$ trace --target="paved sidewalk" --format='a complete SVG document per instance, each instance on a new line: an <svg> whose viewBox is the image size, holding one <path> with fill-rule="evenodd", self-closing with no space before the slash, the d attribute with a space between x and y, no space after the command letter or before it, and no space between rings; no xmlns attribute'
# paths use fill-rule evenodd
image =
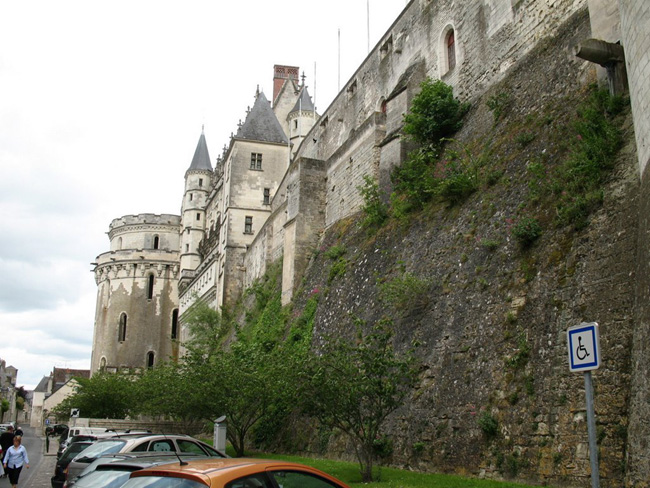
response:
<svg viewBox="0 0 650 488"><path fill-rule="evenodd" d="M39 436L42 440L43 456L40 463L32 468L34 470L27 479L25 483L19 482L19 488L51 488L51 478L54 474L55 465L57 460L56 455L58 447L58 437L50 438L49 449L46 453L46 438ZM26 473L25 469L21 475L21 480Z"/></svg>

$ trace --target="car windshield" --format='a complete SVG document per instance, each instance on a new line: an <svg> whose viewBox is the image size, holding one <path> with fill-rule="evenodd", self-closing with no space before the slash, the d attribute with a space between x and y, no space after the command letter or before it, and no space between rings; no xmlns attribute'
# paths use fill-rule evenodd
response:
<svg viewBox="0 0 650 488"><path fill-rule="evenodd" d="M85 449L91 445L84 442L82 443L74 443L69 446L63 453L59 459L59 461L67 461L72 459L78 454Z"/></svg>
<svg viewBox="0 0 650 488"><path fill-rule="evenodd" d="M102 471L95 471L77 479L74 485L77 488L94 488L98 487L107 488L114 488L121 487L127 480L133 470L106 470Z"/></svg>
<svg viewBox="0 0 650 488"><path fill-rule="evenodd" d="M206 486L205 484L198 482L182 478L151 476L143 476L141 477L131 478L127 483L123 485L123 488L202 488Z"/></svg>
<svg viewBox="0 0 650 488"><path fill-rule="evenodd" d="M74 458L74 461L88 462L103 454L114 453L119 452L126 442L126 441L118 439L112 440L102 441L91 445L80 453Z"/></svg>

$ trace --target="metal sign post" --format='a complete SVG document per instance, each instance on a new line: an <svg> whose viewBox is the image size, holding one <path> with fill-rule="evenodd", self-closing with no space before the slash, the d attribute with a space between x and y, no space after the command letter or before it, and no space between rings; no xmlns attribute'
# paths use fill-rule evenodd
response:
<svg viewBox="0 0 650 488"><path fill-rule="evenodd" d="M591 473L591 488L599 488L599 469L597 439L595 421L592 378L591 371L600 367L600 353L599 346L598 323L583 323L577 326L571 327L567 330L570 372L584 371L587 419Z"/></svg>

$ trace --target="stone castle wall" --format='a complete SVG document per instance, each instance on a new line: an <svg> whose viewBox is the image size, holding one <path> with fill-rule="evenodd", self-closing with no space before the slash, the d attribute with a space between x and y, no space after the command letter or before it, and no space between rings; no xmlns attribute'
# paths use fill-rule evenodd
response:
<svg viewBox="0 0 650 488"><path fill-rule="evenodd" d="M627 485L643 488L650 486L650 462L648 455L650 432L650 350L648 342L650 335L650 267L650 244L647 239L650 232L650 222L648 218L650 210L650 171L647 166L650 158L650 65L650 3L645 0L630 0L620 3L622 41L625 52L638 156L639 172L642 178L639 232L636 278L636 324L632 346L632 377L630 397L630 413L628 433L627 462Z"/></svg>
<svg viewBox="0 0 650 488"><path fill-rule="evenodd" d="M358 211L363 202L358 190L363 184L363 175L378 178L383 189L390 187L390 170L402 162L408 151L408 145L398 137L403 115L425 77L439 78L453 86L455 95L464 101L474 99L504 77L507 71L543 39L556 33L562 24L573 15L586 9L587 0L562 0L501 2L494 0L461 3L450 1L412 0L360 66L310 132L298 150L296 159L305 158L326 162L326 172L321 182L326 190L320 193L325 199L319 203L325 216L325 228ZM301 268L287 262L305 262L314 248L294 240L302 237L311 240L312 236L296 233L286 236L287 226L291 230L291 195L303 193L313 199L313 182L304 188L299 174L289 168L274 197L273 209L288 202L287 214L274 214L260 231L271 244L271 260L283 254L285 271L295 273ZM245 284L251 283L262 275L266 267L259 263L269 258L268 246L253 243L247 251ZM446 56L445 35L453 28L456 40L456 66L449 70ZM289 300L297 282L297 276L284 276L283 301ZM573 56L569 49L557 56ZM298 221L306 217L297 214Z"/></svg>

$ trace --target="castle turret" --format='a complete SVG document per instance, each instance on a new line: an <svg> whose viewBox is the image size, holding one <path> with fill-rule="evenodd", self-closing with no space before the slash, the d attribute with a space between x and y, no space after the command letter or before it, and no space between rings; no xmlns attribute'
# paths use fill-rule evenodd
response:
<svg viewBox="0 0 650 488"><path fill-rule="evenodd" d="M305 85L303 85L300 90L297 101L292 109L287 116L287 120L289 129L289 136L292 146L292 158L296 152L302 141L314 125L316 121L317 117L314 105Z"/></svg>
<svg viewBox="0 0 650 488"><path fill-rule="evenodd" d="M124 368L131 370L153 366L159 362L178 357L178 302L179 216L169 215L140 214L126 216L113 220L109 228L110 251L96 257L94 272L98 290L91 365L91 373L102 371L115 372Z"/></svg>
<svg viewBox="0 0 650 488"><path fill-rule="evenodd" d="M191 164L185 174L185 187L181 213L180 248L181 287L194 277L194 272L201 262L198 246L205 234L206 224L206 204L214 175L210 161L205 135L202 130Z"/></svg>

